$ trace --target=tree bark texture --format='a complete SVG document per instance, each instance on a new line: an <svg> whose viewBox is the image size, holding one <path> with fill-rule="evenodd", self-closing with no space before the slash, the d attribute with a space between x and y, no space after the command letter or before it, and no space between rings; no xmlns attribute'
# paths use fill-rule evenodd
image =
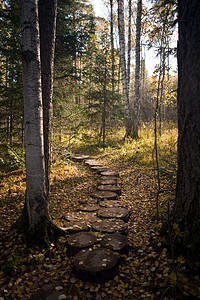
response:
<svg viewBox="0 0 200 300"><path fill-rule="evenodd" d="M127 73L126 68L125 49L125 40L124 21L124 1L122 0L118 0L118 26L119 34L120 54L120 60L122 75L123 95L123 100L125 111L126 132L126 136L129 136L131 132L131 128L130 111L130 107L128 94L128 90Z"/></svg>
<svg viewBox="0 0 200 300"><path fill-rule="evenodd" d="M27 212L29 231L33 233L40 222L42 217L48 215L48 206L46 201L45 178L44 150L43 133L42 96L41 81L40 54L39 27L37 9L37 1L33 0L29 1L21 0L21 17L22 39L22 53L23 82L24 104L25 144L26 160L26 203L25 205Z"/></svg>
<svg viewBox="0 0 200 300"><path fill-rule="evenodd" d="M44 142L45 168L46 186L47 198L49 201L50 185L49 186L50 179L50 172L51 150L52 121L53 109L52 103L53 91L53 77L54 55L55 44L56 22L57 0L38 0L39 16L40 40L40 47L41 69L42 89L43 111L43 120Z"/></svg>
<svg viewBox="0 0 200 300"><path fill-rule="evenodd" d="M180 229L184 234L181 245L186 252L188 256L195 259L200 257L200 169L200 83L200 30L200 2L197 0L178 0L179 37L178 44L178 72L179 76L178 83L178 129L179 133L178 144L178 172L177 177L176 200L174 210L172 213L173 218L173 222L178 224Z"/></svg>
<svg viewBox="0 0 200 300"><path fill-rule="evenodd" d="M24 208L21 216L17 222L18 229L25 234L27 241L31 243L34 242L42 244L48 243L49 239L55 239L57 235L61 234L61 230L57 226L53 224L49 215L49 205L47 199L45 168L44 137L44 129L42 93L41 71L40 54L40 39L39 28L38 5L38 0L21 0L20 4L21 8L22 51L21 53L22 59L22 69L23 81L24 103L25 144L26 162L26 196ZM45 70L47 81L52 83L51 79ZM48 26L46 22L44 26ZM53 50L52 53L52 60L53 58ZM47 69L50 73L50 68Z"/></svg>
<svg viewBox="0 0 200 300"><path fill-rule="evenodd" d="M111 9L110 16L110 29L111 45L111 56L112 72L112 90L114 93L115 87L115 67L114 50L114 42L113 25L113 0L110 0L110 11Z"/></svg>
<svg viewBox="0 0 200 300"><path fill-rule="evenodd" d="M128 57L127 64L127 78L128 86L128 90L129 100L130 98L130 70L131 54L131 25L132 9L132 0L129 0L128 7L129 5L129 9L128 26L128 52L127 59Z"/></svg>
<svg viewBox="0 0 200 300"><path fill-rule="evenodd" d="M133 126L133 138L138 138L139 122L140 99L140 44L141 30L141 26L142 6L142 0L138 0L137 5L137 11L136 30L136 37L135 56L135 92L134 107Z"/></svg>

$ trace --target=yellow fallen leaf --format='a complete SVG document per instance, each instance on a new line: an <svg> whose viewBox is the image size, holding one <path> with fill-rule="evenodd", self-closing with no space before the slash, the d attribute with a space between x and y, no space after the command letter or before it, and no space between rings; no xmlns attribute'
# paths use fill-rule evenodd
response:
<svg viewBox="0 0 200 300"><path fill-rule="evenodd" d="M62 290L64 288L62 286L58 286L54 288L57 290Z"/></svg>

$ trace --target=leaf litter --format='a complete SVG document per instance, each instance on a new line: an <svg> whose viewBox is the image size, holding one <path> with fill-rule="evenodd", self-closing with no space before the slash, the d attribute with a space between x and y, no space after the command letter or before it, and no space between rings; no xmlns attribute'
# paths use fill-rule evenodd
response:
<svg viewBox="0 0 200 300"><path fill-rule="evenodd" d="M83 282L76 277L73 271L73 257L67 257L66 237L61 237L56 243L52 243L49 249L40 249L35 246L29 248L24 244L22 236L18 234L12 226L21 213L24 204L25 184L25 174L23 170L13 171L1 175L1 194L0 198L1 204L1 228L0 261L1 265L0 278L0 299L29 299L34 292L45 284L58 283L57 289L62 290L62 286L69 284L76 288L80 299L108 299L112 300L125 299L188 299L200 299L200 285L199 270L200 264L193 265L193 274L189 274L190 267L181 255L176 260L172 260L159 234L162 223L157 221L155 217L155 199L154 195L156 183L154 169L127 159L123 155L119 156L108 153L102 160L103 165L112 165L113 171L120 172L119 185L122 191L120 198L131 212L130 219L128 224L129 230L128 234L129 254L123 254L118 274L114 279L101 283ZM61 227L65 227L66 221L63 217L67 212L75 211L80 201L90 197L90 194L96 190L98 176L80 163L73 163L69 160L57 160L52 164L50 213L54 222ZM160 195L161 216L166 217L168 200L173 201L174 191ZM175 181L170 184L172 191L175 187ZM58 299L66 299L64 295Z"/></svg>

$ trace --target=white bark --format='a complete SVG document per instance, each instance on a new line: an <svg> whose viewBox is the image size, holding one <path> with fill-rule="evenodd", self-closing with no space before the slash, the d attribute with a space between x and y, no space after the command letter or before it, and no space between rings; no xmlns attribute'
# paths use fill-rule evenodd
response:
<svg viewBox="0 0 200 300"><path fill-rule="evenodd" d="M136 138L138 137L139 121L140 100L140 44L141 30L141 26L142 6L142 0L138 0L137 7L137 12L136 31L136 36L135 59L135 93L134 110L133 129L133 137Z"/></svg>
<svg viewBox="0 0 200 300"><path fill-rule="evenodd" d="M130 98L130 70L131 54L131 24L132 8L132 0L129 0L128 5L129 9L128 26L128 48L127 59L128 57L127 66L127 78L128 90L129 100Z"/></svg>
<svg viewBox="0 0 200 300"><path fill-rule="evenodd" d="M110 7L111 11L110 16L110 29L111 45L111 55L112 71L112 90L114 93L115 85L115 66L114 49L114 43L113 26L113 0L110 0Z"/></svg>
<svg viewBox="0 0 200 300"><path fill-rule="evenodd" d="M40 57L39 25L38 18L37 0L28 0L30 1L21 0L21 18L22 40L22 56L23 78L24 106L25 138L26 168L26 206L29 220L29 231L35 231L35 227L40 223L41 217L46 215L48 211L47 203L45 197L45 176L44 153L43 130L43 120L42 99L41 80Z"/></svg>
<svg viewBox="0 0 200 300"><path fill-rule="evenodd" d="M129 135L130 133L130 124L131 126L130 117L130 109L128 93L128 86L126 66L125 51L125 42L124 23L124 1L122 0L118 0L118 24L119 34L120 54L120 59L122 74L123 95L123 101L125 110L126 130L126 135Z"/></svg>

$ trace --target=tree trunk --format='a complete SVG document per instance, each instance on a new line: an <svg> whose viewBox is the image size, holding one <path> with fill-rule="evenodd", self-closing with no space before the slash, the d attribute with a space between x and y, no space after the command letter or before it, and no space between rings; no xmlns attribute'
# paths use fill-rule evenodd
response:
<svg viewBox="0 0 200 300"><path fill-rule="evenodd" d="M199 83L200 73L200 43L199 39L200 33L200 2L197 0L178 0L179 28L178 55L178 72L179 76L178 81L178 129L179 133L178 144L178 171L177 176L176 199L174 209L172 213L171 225L174 223L178 224L179 228L184 234L182 238L179 235L175 240L175 244L179 243L181 252L185 251L189 258L196 259L200 259L200 186L199 182L200 174L200 87Z"/></svg>
<svg viewBox="0 0 200 300"><path fill-rule="evenodd" d="M42 92L40 58L40 49L39 28L38 15L37 0L26 1L21 0L21 18L22 40L22 52L21 50L22 59L24 103L25 144L26 162L26 196L24 209L20 218L17 223L17 226L20 231L24 233L28 241L44 244L48 242L49 238L53 238L57 230L59 230L51 221L49 214L49 206L46 197L46 185L44 151L43 120Z"/></svg>
<svg viewBox="0 0 200 300"><path fill-rule="evenodd" d="M120 55L119 54L119 59L118 72L118 96L120 93L120 84L121 72L121 68L120 67L121 63L120 59Z"/></svg>
<svg viewBox="0 0 200 300"><path fill-rule="evenodd" d="M10 102L9 109L10 111L9 112L10 116L9 121L9 142L12 147L13 141L13 99L11 94L10 98Z"/></svg>
<svg viewBox="0 0 200 300"><path fill-rule="evenodd" d="M120 62L122 74L123 95L123 100L125 112L125 118L126 132L126 136L130 136L131 132L131 126L130 109L128 93L128 88L127 75L126 68L125 49L125 40L124 21L124 1L122 0L118 0L118 24L119 34L120 54Z"/></svg>
<svg viewBox="0 0 200 300"><path fill-rule="evenodd" d="M128 53L127 58L128 56L127 67L127 74L128 90L128 96L130 100L130 70L131 54L131 24L132 8L132 0L129 0L129 11L128 28Z"/></svg>
<svg viewBox="0 0 200 300"><path fill-rule="evenodd" d="M102 127L103 141L102 139L103 144L103 148L105 148L105 144L106 130L106 109L107 97L106 93L107 81L107 61L106 57L107 55L107 51L105 51L105 53L104 68L105 72L103 86L103 99L102 116Z"/></svg>
<svg viewBox="0 0 200 300"><path fill-rule="evenodd" d="M135 92L134 109L133 124L133 128L132 137L134 138L138 138L139 122L140 99L140 44L141 30L141 26L142 6L142 0L138 0L137 7L137 12L136 31L136 36L135 59Z"/></svg>
<svg viewBox="0 0 200 300"><path fill-rule="evenodd" d="M111 45L111 55L112 71L112 90L114 93L115 85L115 68L114 51L114 44L113 27L113 0L110 0L110 7L111 11L110 20L110 29Z"/></svg>
<svg viewBox="0 0 200 300"><path fill-rule="evenodd" d="M57 0L39 0L38 3L39 20L40 38L40 48L41 68L42 90L43 112L43 120L44 142L45 168L46 197L49 201L50 185L49 186L50 179L50 172L51 150L52 131L51 129L52 125L53 105L52 107L53 87L53 77L54 55L55 42L56 22Z"/></svg>
<svg viewBox="0 0 200 300"><path fill-rule="evenodd" d="M45 181L45 173L43 139L42 104L42 96L40 71L39 35L39 31L37 9L37 1L35 0L28 2L21 0L21 15L22 37L22 56L23 78L24 104L25 141L26 163L26 208L28 217L29 231L33 234L40 223L42 218L48 215L48 207L45 196L46 196Z"/></svg>

